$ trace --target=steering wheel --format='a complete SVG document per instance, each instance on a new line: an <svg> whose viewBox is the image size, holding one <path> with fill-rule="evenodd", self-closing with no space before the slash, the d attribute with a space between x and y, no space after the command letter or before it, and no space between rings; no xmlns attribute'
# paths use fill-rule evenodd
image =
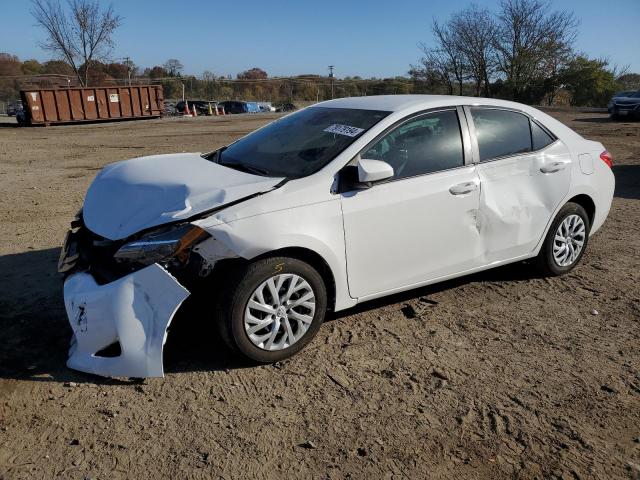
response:
<svg viewBox="0 0 640 480"><path fill-rule="evenodd" d="M401 145L396 146L396 142L394 138L388 150L383 156L383 160L392 166L394 170L394 177L399 177L402 173L408 163L409 159L409 154L408 149ZM403 147L405 148L397 148L399 147Z"/></svg>

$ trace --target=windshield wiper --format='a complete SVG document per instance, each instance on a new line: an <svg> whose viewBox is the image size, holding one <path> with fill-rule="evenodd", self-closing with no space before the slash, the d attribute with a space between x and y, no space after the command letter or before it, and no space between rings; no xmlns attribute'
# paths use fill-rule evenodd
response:
<svg viewBox="0 0 640 480"><path fill-rule="evenodd" d="M228 163L218 162L219 165L223 166L248 173L261 176L267 176L265 177L271 176L267 170L261 168L246 164L238 163Z"/></svg>

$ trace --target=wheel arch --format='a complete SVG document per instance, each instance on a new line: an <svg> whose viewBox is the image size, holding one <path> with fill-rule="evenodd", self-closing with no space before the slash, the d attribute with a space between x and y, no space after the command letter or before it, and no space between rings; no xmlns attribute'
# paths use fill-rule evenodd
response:
<svg viewBox="0 0 640 480"><path fill-rule="evenodd" d="M336 301L336 284L334 275L327 261L318 253L310 249L303 247L295 247L291 246L269 251L251 259L253 261L270 257L282 256L294 258L306 262L318 271L324 282L327 293L327 310L334 310Z"/></svg>
<svg viewBox="0 0 640 480"><path fill-rule="evenodd" d="M593 225L596 218L596 210L595 201L592 199L595 192L587 193L582 189L571 192L566 196L564 201L560 202L550 217L542 235L536 246L531 253L535 257L539 252L543 245L545 239L554 220L562 208L568 203L575 203L583 207L587 213L590 225L590 235L593 231Z"/></svg>
<svg viewBox="0 0 640 480"><path fill-rule="evenodd" d="M586 194L582 193L574 196L565 203L575 203L583 207L588 215L590 228L593 224L595 217L596 208L594 200L590 196Z"/></svg>

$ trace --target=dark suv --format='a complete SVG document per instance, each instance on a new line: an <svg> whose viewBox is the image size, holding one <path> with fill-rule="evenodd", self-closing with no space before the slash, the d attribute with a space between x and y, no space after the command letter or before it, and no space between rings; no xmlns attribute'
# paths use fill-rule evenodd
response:
<svg viewBox="0 0 640 480"><path fill-rule="evenodd" d="M632 118L640 118L640 90L633 92L625 92L625 94L621 96L614 96L608 105L608 111L611 119Z"/></svg>

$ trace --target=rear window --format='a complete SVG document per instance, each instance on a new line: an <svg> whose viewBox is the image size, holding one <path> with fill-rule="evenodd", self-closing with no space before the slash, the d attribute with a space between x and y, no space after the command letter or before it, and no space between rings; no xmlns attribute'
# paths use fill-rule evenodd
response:
<svg viewBox="0 0 640 480"><path fill-rule="evenodd" d="M529 117L521 113L505 110L482 108L472 108L471 112L475 127L481 162L504 157L540 150L553 143L556 139L544 129L534 121L530 121Z"/></svg>
<svg viewBox="0 0 640 480"><path fill-rule="evenodd" d="M534 151L544 148L556 140L550 135L535 122L531 122L531 132L533 148Z"/></svg>
<svg viewBox="0 0 640 480"><path fill-rule="evenodd" d="M531 135L528 117L520 113L495 109L484 109L472 108L471 112L475 127L481 161L528 152L532 150Z"/></svg>
<svg viewBox="0 0 640 480"><path fill-rule="evenodd" d="M319 107L311 107L282 118L232 144L220 153L218 163L234 168L260 172L266 176L297 178L309 175L319 170L331 161L365 132L387 116L390 112L369 110Z"/></svg>

